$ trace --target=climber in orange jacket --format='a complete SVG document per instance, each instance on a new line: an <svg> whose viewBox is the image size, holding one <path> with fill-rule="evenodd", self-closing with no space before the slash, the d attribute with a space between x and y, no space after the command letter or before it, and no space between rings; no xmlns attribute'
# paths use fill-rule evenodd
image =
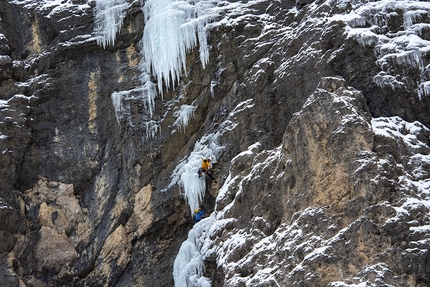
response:
<svg viewBox="0 0 430 287"><path fill-rule="evenodd" d="M202 163L201 167L198 172L199 178L202 176L202 173L206 173L211 179L214 183L217 183L216 179L214 177L210 171L211 167L211 160L208 158L203 158L202 156Z"/></svg>

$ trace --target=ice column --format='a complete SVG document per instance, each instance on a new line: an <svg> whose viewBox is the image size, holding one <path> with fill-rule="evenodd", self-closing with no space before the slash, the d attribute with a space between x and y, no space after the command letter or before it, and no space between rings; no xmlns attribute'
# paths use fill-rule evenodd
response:
<svg viewBox="0 0 430 287"><path fill-rule="evenodd" d="M209 287L212 285L210 279L203 276L204 270L204 263L205 255L202 251L202 247L210 231L211 227L216 222L215 215L198 222L189 233L188 238L181 246L174 263L173 274L175 286L182 287L192 286Z"/></svg>
<svg viewBox="0 0 430 287"><path fill-rule="evenodd" d="M213 163L217 162L215 151L219 148L217 147L210 147L206 144L196 143L195 150L191 152L189 156L179 163L173 172L170 184L165 189L161 190L165 192L177 184L183 188L184 192L184 196L189 206L191 216L194 216L194 210L198 208L203 200L206 190L205 174L204 173L200 179L198 176L198 171L202 162L202 157L210 157Z"/></svg>

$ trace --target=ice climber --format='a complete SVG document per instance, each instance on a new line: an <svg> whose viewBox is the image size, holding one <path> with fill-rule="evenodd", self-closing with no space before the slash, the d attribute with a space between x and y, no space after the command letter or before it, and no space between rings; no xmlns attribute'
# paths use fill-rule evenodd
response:
<svg viewBox="0 0 430 287"><path fill-rule="evenodd" d="M203 217L204 213L205 214L204 210L203 210L200 208L199 208L194 211L195 213L195 220L196 222L200 221Z"/></svg>
<svg viewBox="0 0 430 287"><path fill-rule="evenodd" d="M202 176L202 173L206 173L211 179L214 183L217 183L216 179L214 177L210 171L211 167L211 160L208 158L203 158L202 156L202 165L198 172L199 178Z"/></svg>

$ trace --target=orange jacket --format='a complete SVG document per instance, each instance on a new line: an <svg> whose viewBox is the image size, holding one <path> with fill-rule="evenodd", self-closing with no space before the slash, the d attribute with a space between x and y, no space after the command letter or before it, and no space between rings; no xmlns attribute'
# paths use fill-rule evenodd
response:
<svg viewBox="0 0 430 287"><path fill-rule="evenodd" d="M210 162L206 159L202 158L202 169L207 170L211 167L211 166Z"/></svg>

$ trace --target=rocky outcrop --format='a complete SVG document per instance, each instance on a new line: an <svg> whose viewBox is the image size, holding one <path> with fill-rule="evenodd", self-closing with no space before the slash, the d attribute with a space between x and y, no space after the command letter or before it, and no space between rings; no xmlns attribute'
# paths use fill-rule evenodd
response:
<svg viewBox="0 0 430 287"><path fill-rule="evenodd" d="M146 103L132 93L142 85L140 42L145 25L140 1L128 1L124 21L113 45L99 46L94 34L95 1L67 1L51 3L44 1L8 1L0 6L0 229L0 282L7 286L173 286L173 262L194 223L181 187L172 179L176 167L198 146L216 146L218 155L213 171L220 182L220 189L208 189L203 204L212 214L213 229L206 233L205 275L216 286L325 286L369 282L376 285L418 286L430 283L428 259L428 194L416 184L428 182L429 172L429 99L425 89L428 78L426 50L415 46L419 53L403 50L402 57L394 58L384 44L402 34L408 27L401 19L409 19L422 30L417 37L428 38L428 19L423 10L407 6L385 7L380 11L376 4L356 18L346 19L339 16L348 13L363 3L303 1L218 1L219 14L208 27L209 61L203 69L196 49L189 52L184 73L178 86L155 99L154 115L149 117ZM186 124L177 125L177 115L183 105L196 107ZM119 115L111 99L115 92L129 94ZM357 28L370 28L374 34L351 33ZM148 120L159 125L152 130ZM410 15L418 9L420 17Z"/></svg>
<svg viewBox="0 0 430 287"><path fill-rule="evenodd" d="M248 152L242 153L232 161L231 174L226 191L218 200L219 212L224 213L217 222L223 228L215 227L213 233L208 235L218 256L208 253L207 266L219 266L206 272L214 279L214 286L230 286L244 284L294 286L300 282L300 286L338 286L334 283L355 284L366 282L378 286L388 285L399 286L424 286L428 279L427 248L420 244L429 241L428 232L415 230L416 224L428 226L428 206L420 204L416 206L410 205L406 201L426 197L428 193L400 184L400 177L415 174L405 159L414 157L416 151L409 149L403 151L403 160L393 158L389 146L402 145L402 140L388 144L391 139L378 135L372 128L371 118L363 95L355 89L346 86L342 78L324 78L299 112L295 114L287 127L281 147L271 151L263 150L257 146L251 146ZM428 153L428 128L417 125L416 137L424 140L423 153ZM414 261L420 261L423 267L412 270ZM214 274L225 274L221 284ZM412 214L419 214L414 222ZM405 198L404 193L408 193L409 199Z"/></svg>

